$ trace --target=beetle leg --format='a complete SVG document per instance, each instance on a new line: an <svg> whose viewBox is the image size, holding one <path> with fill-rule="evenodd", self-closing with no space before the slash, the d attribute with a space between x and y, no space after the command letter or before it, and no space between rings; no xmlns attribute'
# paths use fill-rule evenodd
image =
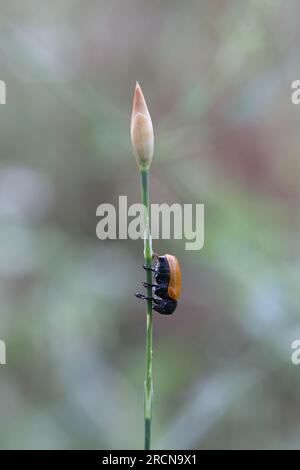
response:
<svg viewBox="0 0 300 470"><path fill-rule="evenodd" d="M155 269L147 267L146 265L143 265L143 267L145 270L155 272Z"/></svg>
<svg viewBox="0 0 300 470"><path fill-rule="evenodd" d="M153 300L152 297L147 297L144 295L140 293L136 293L135 296L140 299L147 301L148 300Z"/></svg>
<svg viewBox="0 0 300 470"><path fill-rule="evenodd" d="M154 287L158 287L158 285L156 284L151 284L147 282L143 281L142 280L142 285L145 287L149 287L153 288Z"/></svg>
<svg viewBox="0 0 300 470"><path fill-rule="evenodd" d="M155 303L157 304L161 302L157 299L153 297L146 297L145 295L138 293L137 293L134 295L138 298L146 301L151 300Z"/></svg>

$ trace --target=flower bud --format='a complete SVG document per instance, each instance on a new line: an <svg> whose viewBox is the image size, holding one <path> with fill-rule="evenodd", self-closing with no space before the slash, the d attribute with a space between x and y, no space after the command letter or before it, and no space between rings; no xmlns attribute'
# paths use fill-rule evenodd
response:
<svg viewBox="0 0 300 470"><path fill-rule="evenodd" d="M154 139L152 121L141 89L138 83L136 83L135 94L134 92L133 108L131 122L131 137L134 155L140 168L149 168L152 160L154 147Z"/></svg>

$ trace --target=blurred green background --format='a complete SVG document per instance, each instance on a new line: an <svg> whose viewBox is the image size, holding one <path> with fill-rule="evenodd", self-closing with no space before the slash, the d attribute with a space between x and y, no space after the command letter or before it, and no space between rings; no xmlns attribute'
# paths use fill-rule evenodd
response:
<svg viewBox="0 0 300 470"><path fill-rule="evenodd" d="M6 449L75 448L141 448L143 444L143 384L145 373L145 308L134 296L142 279L142 241L99 241L96 236L96 207L103 202L117 204L119 195L127 195L130 204L140 201L139 173L132 154L129 129L135 79L142 85L155 130L155 153L151 173L152 202L205 203L205 247L199 252L185 250L183 241L155 241L155 252L176 254L181 262L183 274L183 296L173 317L154 316L154 387L153 448L298 448L300 441L299 401L300 369L291 364L291 341L300 338L299 309L299 124L300 108L291 104L291 81L300 78L299 41L300 4L297 0L201 1L92 0L28 1L1 0L0 29L0 77L7 84L7 104L0 106L1 157L0 172L0 337L7 344L7 365L0 367L0 447Z"/></svg>

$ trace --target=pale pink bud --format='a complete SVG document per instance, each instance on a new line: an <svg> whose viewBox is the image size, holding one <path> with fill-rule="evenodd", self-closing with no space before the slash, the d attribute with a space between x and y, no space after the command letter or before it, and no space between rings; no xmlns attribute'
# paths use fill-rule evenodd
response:
<svg viewBox="0 0 300 470"><path fill-rule="evenodd" d="M133 108L131 122L131 137L134 155L140 168L148 168L150 165L152 160L154 147L154 139L152 122L144 97L138 82L136 84L133 103Z"/></svg>

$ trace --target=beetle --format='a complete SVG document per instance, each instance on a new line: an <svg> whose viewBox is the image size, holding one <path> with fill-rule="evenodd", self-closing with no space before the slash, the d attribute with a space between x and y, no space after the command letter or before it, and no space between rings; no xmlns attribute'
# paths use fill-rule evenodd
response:
<svg viewBox="0 0 300 470"><path fill-rule="evenodd" d="M147 282L141 282L145 288L150 287L154 289L154 293L156 297L148 297L139 293L135 294L136 297L146 301L148 300L152 300L154 304L152 309L161 314L168 315L172 314L175 310L177 306L177 302L181 294L181 271L179 261L175 256L167 254L160 256L154 254L153 257L156 261L155 269L143 265L143 269L153 271L154 273L155 284L150 284Z"/></svg>

